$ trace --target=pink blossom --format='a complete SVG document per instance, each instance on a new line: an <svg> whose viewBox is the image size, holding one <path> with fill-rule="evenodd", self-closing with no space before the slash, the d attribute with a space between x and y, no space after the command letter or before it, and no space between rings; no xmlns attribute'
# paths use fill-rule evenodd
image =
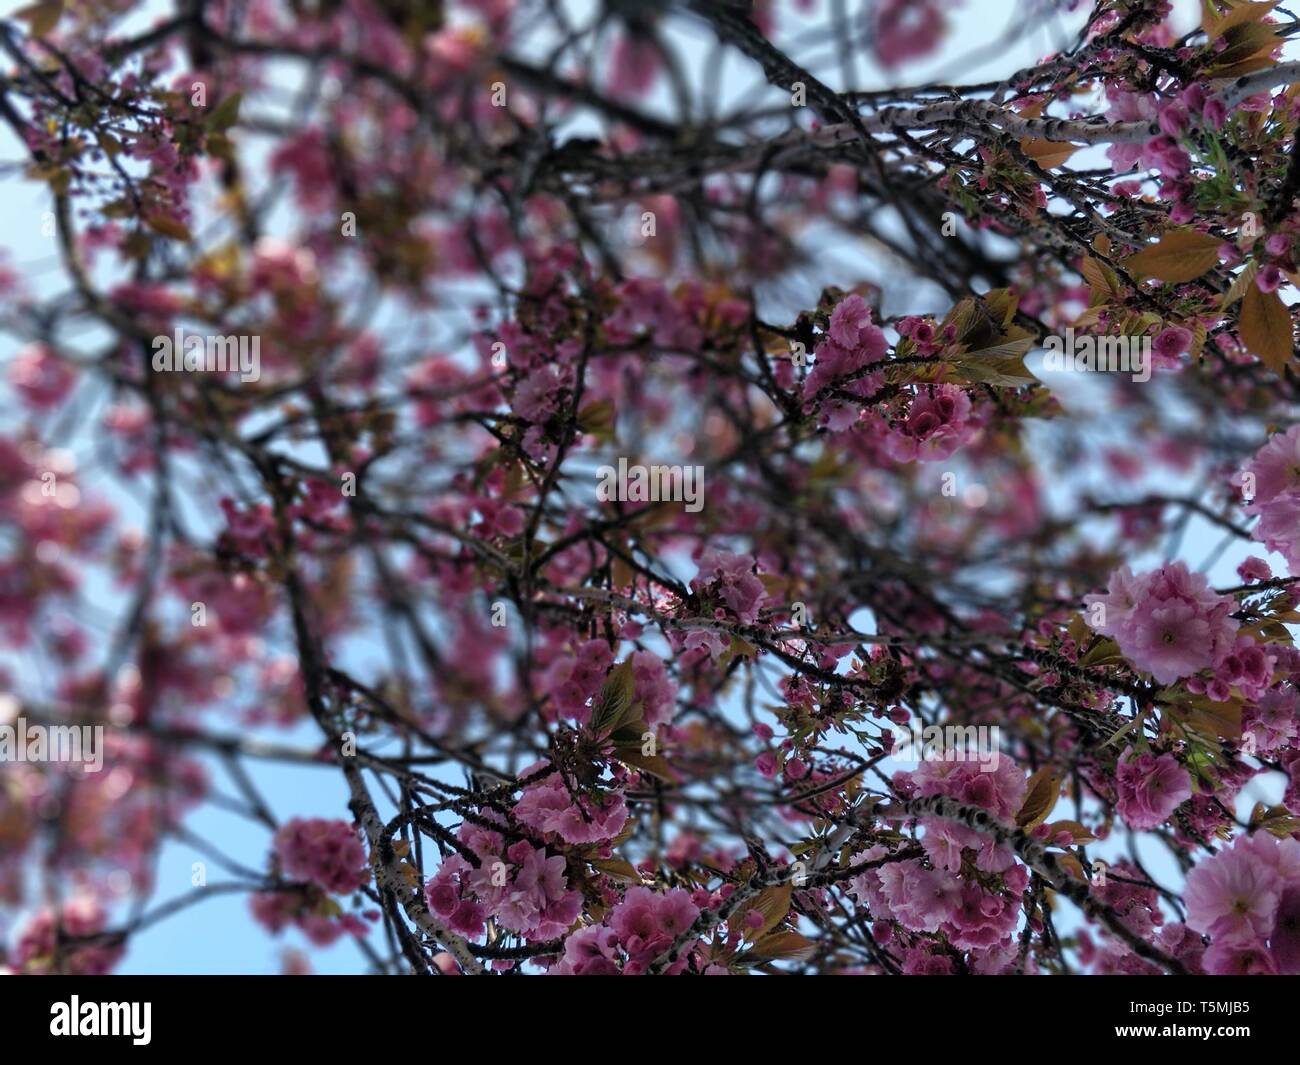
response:
<svg viewBox="0 0 1300 1065"><path fill-rule="evenodd" d="M1162 824L1178 806L1192 796L1190 775L1171 753L1156 755L1150 752L1135 754L1130 746L1120 757L1117 764L1116 785L1118 796L1117 809L1127 824L1134 829L1150 829Z"/></svg>
<svg viewBox="0 0 1300 1065"><path fill-rule="evenodd" d="M292 878L316 884L324 890L335 893L351 892L362 886L369 878L365 849L354 826L343 820L315 818L293 818L282 825L275 834L274 846L285 873Z"/></svg>
<svg viewBox="0 0 1300 1065"><path fill-rule="evenodd" d="M1259 513L1259 520L1252 531L1253 537L1264 544L1268 549L1283 555L1292 574L1300 574L1300 492L1285 492L1264 503L1245 508L1249 512Z"/></svg>
<svg viewBox="0 0 1300 1065"><path fill-rule="evenodd" d="M35 343L21 348L13 357L8 370L9 382L29 406L39 410L48 409L58 405L68 394L75 380L75 375L70 366L45 344Z"/></svg>
<svg viewBox="0 0 1300 1065"><path fill-rule="evenodd" d="M1183 327L1169 326L1160 331L1153 340L1152 347L1153 355L1157 361L1157 365L1168 367L1170 364L1177 365L1179 357L1189 350L1192 340L1192 333Z"/></svg>
<svg viewBox="0 0 1300 1065"><path fill-rule="evenodd" d="M936 49L947 26L942 7L934 0L879 0L871 11L871 39L875 54L885 67L894 67L906 61L926 56Z"/></svg>
<svg viewBox="0 0 1300 1065"><path fill-rule="evenodd" d="M643 966L671 946L676 937L690 928L699 913L699 908L692 901L689 893L679 888L661 894L644 887L633 887L628 889L622 901L614 908L609 917L609 924L633 961Z"/></svg>
<svg viewBox="0 0 1300 1065"><path fill-rule="evenodd" d="M508 847L504 856L495 855L489 850L483 854L480 867L461 874L462 879L503 927L535 939L552 938L568 930L582 908L582 893L570 888L566 873L566 859L560 855L550 855L544 848L534 847L524 840Z"/></svg>
<svg viewBox="0 0 1300 1065"><path fill-rule="evenodd" d="M548 970L551 975L617 975L621 972L618 963L620 957L617 933L603 924L579 929L565 940L564 955L562 961Z"/></svg>
<svg viewBox="0 0 1300 1065"><path fill-rule="evenodd" d="M39 973L52 971L58 934L71 938L92 936L105 930L107 922L106 914L100 904L91 896L79 894L60 905L56 922L54 912L47 907L36 911L19 930L12 960L19 972ZM125 949L121 944L106 942L101 944L66 947L61 956L59 972L72 975L106 975L124 955Z"/></svg>
<svg viewBox="0 0 1300 1065"><path fill-rule="evenodd" d="M613 659L613 653L607 640L594 639L580 642L574 649L573 654L557 656L543 675L541 682L543 689L550 694L553 706L559 714L575 719L579 724L585 723L590 714L589 700L598 693Z"/></svg>
<svg viewBox="0 0 1300 1065"><path fill-rule="evenodd" d="M950 456L973 437L976 428L970 423L971 401L965 391L955 385L942 384L923 389L912 400L905 420L894 425L885 440L886 449L891 458L901 462L941 460Z"/></svg>
<svg viewBox="0 0 1300 1065"><path fill-rule="evenodd" d="M1268 753L1285 746L1290 746L1300 732L1300 721L1297 717L1297 693L1293 688L1288 687L1270 690L1261 695L1255 704L1247 706L1243 712L1242 724L1243 734L1253 735L1256 752Z"/></svg>
<svg viewBox="0 0 1300 1065"><path fill-rule="evenodd" d="M621 792L608 793L596 799L570 793L558 773L552 773L539 782L524 789L514 808L514 815L522 823L540 832L554 834L566 843L576 845L613 839L622 828L628 815ZM526 779L546 764L538 762L519 774Z"/></svg>
<svg viewBox="0 0 1300 1065"><path fill-rule="evenodd" d="M1285 556L1292 572L1300 571L1300 425L1296 425L1282 433L1274 434L1242 470L1241 482L1248 497L1245 512L1258 515L1259 520L1252 533L1255 539Z"/></svg>
<svg viewBox="0 0 1300 1065"><path fill-rule="evenodd" d="M675 710L677 691L676 687L668 676L663 660L650 651L637 651L632 654L634 686L634 700L641 700L644 720L651 727L670 721Z"/></svg>
<svg viewBox="0 0 1300 1065"><path fill-rule="evenodd" d="M1237 573L1243 582L1260 581L1269 580L1272 576L1272 572L1267 562L1260 558L1251 556L1237 567Z"/></svg>
<svg viewBox="0 0 1300 1065"><path fill-rule="evenodd" d="M1300 843L1292 839L1280 841L1264 831L1251 836L1238 838L1232 846L1200 862L1188 875L1184 892L1189 927L1212 937L1214 945L1249 946L1263 942L1273 931L1281 898L1288 884L1300 884Z"/></svg>
<svg viewBox="0 0 1300 1065"><path fill-rule="evenodd" d="M752 556L737 554L724 550L708 549L697 559L698 571L691 583L692 589L698 592L708 592L720 598L740 621L750 624L757 619L759 606L766 594L763 585L754 572L756 564Z"/></svg>
<svg viewBox="0 0 1300 1065"><path fill-rule="evenodd" d="M1182 561L1166 565L1135 578L1126 566L1112 574L1107 594L1085 596L1087 622L1098 632L1115 638L1123 655L1138 669L1151 674L1159 683L1167 684L1205 668L1215 668L1234 647L1237 631L1229 615L1233 608L1233 601L1212 591L1204 574L1190 572ZM1097 607L1101 607L1101 619L1095 620Z"/></svg>
<svg viewBox="0 0 1300 1065"><path fill-rule="evenodd" d="M624 99L635 99L647 92L654 84L662 65L662 59L653 39L641 32L626 28L616 33L608 69L607 86L611 95Z"/></svg>
<svg viewBox="0 0 1300 1065"><path fill-rule="evenodd" d="M871 308L862 296L853 293L839 302L831 313L828 330L831 340L842 348L852 351L863 350L868 357L867 361L876 361L884 355L886 343L883 332L873 324Z"/></svg>

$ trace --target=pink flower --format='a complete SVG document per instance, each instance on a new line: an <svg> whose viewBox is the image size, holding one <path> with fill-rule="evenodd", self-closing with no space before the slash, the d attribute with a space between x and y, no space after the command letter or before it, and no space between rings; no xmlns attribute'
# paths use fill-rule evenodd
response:
<svg viewBox="0 0 1300 1065"><path fill-rule="evenodd" d="M1241 480L1248 505L1244 508L1247 513L1259 515L1259 520L1251 535L1267 547L1284 555L1292 572L1300 571L1300 424L1280 434L1275 434L1244 468Z"/></svg>
<svg viewBox="0 0 1300 1065"><path fill-rule="evenodd" d="M1273 927L1269 937L1271 958L1277 972L1286 975L1300 975L1300 884L1291 883L1285 888L1281 895Z"/></svg>
<svg viewBox="0 0 1300 1065"><path fill-rule="evenodd" d="M1170 101L1160 107L1158 113L1158 123L1161 130L1170 137L1177 138L1187 131L1190 123L1188 111L1184 104L1178 101Z"/></svg>
<svg viewBox="0 0 1300 1065"><path fill-rule="evenodd" d="M519 841L508 848L504 856L494 854L489 847L474 847L481 859L480 868L463 871L460 875L461 883L467 885L502 927L534 939L554 938L568 930L582 909L583 895L569 887L566 872L567 860L561 855L549 855L544 848L534 847L526 841Z"/></svg>
<svg viewBox="0 0 1300 1065"><path fill-rule="evenodd" d="M1183 327L1169 326L1159 332L1152 342L1153 354L1159 366L1169 368L1177 365L1179 357L1189 350L1192 340L1192 333Z"/></svg>
<svg viewBox="0 0 1300 1065"><path fill-rule="evenodd" d="M667 673L663 660L650 651L637 651L632 654L634 687L634 700L638 699L642 702L644 722L651 727L670 721L673 715L676 703L676 688Z"/></svg>
<svg viewBox="0 0 1300 1065"><path fill-rule="evenodd" d="M558 773L552 773L537 784L525 788L513 811L520 822L542 833L552 833L568 844L587 844L612 839L620 832L627 818L627 811L622 794L618 792L606 793L597 800L570 793ZM526 778L545 766L540 761L521 772L521 776Z"/></svg>
<svg viewBox="0 0 1300 1065"><path fill-rule="evenodd" d="M1126 566L1112 574L1107 594L1085 596L1087 622L1096 631L1115 638L1123 655L1138 669L1151 674L1159 683L1166 684L1204 669L1216 667L1233 648L1237 631L1229 615L1234 601L1211 591L1204 574L1192 574L1181 560L1135 578Z"/></svg>
<svg viewBox="0 0 1300 1065"><path fill-rule="evenodd" d="M952 975L955 962L950 956L934 953L928 944L923 944L906 949L904 953L903 971L904 975Z"/></svg>
<svg viewBox="0 0 1300 1065"><path fill-rule="evenodd" d="M912 400L905 420L893 426L885 440L886 452L897 461L935 461L948 457L974 437L975 427L969 423L971 408L970 397L958 385L940 384L921 391Z"/></svg>
<svg viewBox="0 0 1300 1065"><path fill-rule="evenodd" d="M1227 112L1226 105L1217 97L1207 101L1203 110L1203 119L1208 127L1216 130L1221 128L1226 120Z"/></svg>
<svg viewBox="0 0 1300 1065"><path fill-rule="evenodd" d="M888 905L888 912L912 931L936 932L961 904L962 886L958 880L944 871L925 868L915 861L885 864L877 870L882 894Z"/></svg>
<svg viewBox="0 0 1300 1065"><path fill-rule="evenodd" d="M871 40L876 56L885 67L894 67L905 61L925 56L935 50L941 40L946 24L943 12L936 0L878 0L871 13Z"/></svg>
<svg viewBox="0 0 1300 1065"><path fill-rule="evenodd" d="M250 282L255 288L267 288L275 292L286 292L314 286L318 280L318 270L314 253L304 248L296 247L278 238L266 236L259 239L254 248Z"/></svg>
<svg viewBox="0 0 1300 1065"><path fill-rule="evenodd" d="M645 35L625 28L616 34L607 75L607 87L611 95L623 99L634 99L644 94L653 86L662 64L660 53L653 40Z"/></svg>
<svg viewBox="0 0 1300 1065"><path fill-rule="evenodd" d="M613 653L607 641L599 639L583 641L576 646L572 655L561 655L554 660L543 675L541 683L543 689L550 694L553 706L558 714L574 718L581 725L590 717L590 707L586 704L599 690L612 662Z"/></svg>
<svg viewBox="0 0 1300 1065"><path fill-rule="evenodd" d="M1263 506L1254 509L1260 514L1260 519L1253 531L1253 536L1268 548L1283 555L1292 574L1300 573L1300 492L1281 494Z"/></svg>
<svg viewBox="0 0 1300 1065"><path fill-rule="evenodd" d="M1272 570L1264 559L1252 556L1240 564L1237 568L1237 573L1243 582L1260 581L1269 580L1272 576Z"/></svg>
<svg viewBox="0 0 1300 1065"><path fill-rule="evenodd" d="M1207 973L1211 975L1236 976L1263 975L1275 975L1276 971L1271 957L1262 944L1255 943L1245 944L1221 943L1215 942L1206 950L1202 963Z"/></svg>
<svg viewBox="0 0 1300 1065"><path fill-rule="evenodd" d="M700 556L697 562L698 572L691 582L692 589L698 592L708 591L720 598L738 619L746 624L757 620L759 606L765 596L764 586L755 573L756 563L752 556L708 548Z"/></svg>
<svg viewBox="0 0 1300 1065"><path fill-rule="evenodd" d="M672 945L676 937L690 928L700 911L688 892L679 888L661 894L644 887L634 886L628 890L623 899L609 915L608 923L629 955L629 965L624 971L643 971L646 966ZM677 959L684 964L686 951Z"/></svg>
<svg viewBox="0 0 1300 1065"><path fill-rule="evenodd" d="M842 390L867 399L879 389L879 374L861 375L858 371L883 359L887 348L887 341L882 331L872 323L871 308L861 296L853 294L840 301L831 313L827 337L814 350L813 368L804 380L803 394L806 399L814 399L836 382L843 379ZM836 433L853 427L861 417L862 404L839 397L826 396L819 402L818 421Z"/></svg>
<svg viewBox="0 0 1300 1065"><path fill-rule="evenodd" d="M13 357L8 370L9 382L29 406L36 409L48 409L58 405L67 395L75 379L74 371L45 344L35 343L23 347Z"/></svg>
<svg viewBox="0 0 1300 1065"><path fill-rule="evenodd" d="M1120 757L1117 764L1116 787L1118 795L1117 808L1124 821L1133 829L1151 829L1164 822L1174 810L1192 795L1190 774L1178 762L1173 754L1167 753L1157 756L1149 751L1135 755L1130 746Z"/></svg>
<svg viewBox="0 0 1300 1065"><path fill-rule="evenodd" d="M1273 435L1244 468L1242 474L1251 474L1254 490L1247 502L1256 507L1269 502L1284 493L1300 491L1300 423L1283 432Z"/></svg>
<svg viewBox="0 0 1300 1065"><path fill-rule="evenodd" d="M107 918L100 904L90 895L78 895L61 904L56 922L52 909L44 908L35 912L20 929L11 959L19 972L42 973L52 971L58 931L66 938L88 937L105 930ZM120 944L105 943L101 945L87 945L64 948L58 972L70 975L106 975L121 958L126 948Z"/></svg>
<svg viewBox="0 0 1300 1065"><path fill-rule="evenodd" d="M1268 651L1267 646L1255 642L1250 636L1239 636L1232 650L1217 667L1215 679L1227 687L1236 687L1244 696L1254 699L1259 698L1270 685L1278 657Z"/></svg>
<svg viewBox="0 0 1300 1065"><path fill-rule="evenodd" d="M1281 285L1284 279L1281 270L1274 264L1267 264L1259 269L1255 277L1255 284L1261 292L1268 293L1275 292Z"/></svg>
<svg viewBox="0 0 1300 1065"><path fill-rule="evenodd" d="M853 294L840 301L831 313L828 330L831 340L841 347L852 351L865 350L869 357L869 361L876 361L884 355L886 344L883 332L872 323L872 310L861 295Z"/></svg>
<svg viewBox="0 0 1300 1065"><path fill-rule="evenodd" d="M563 960L547 970L549 975L619 975L621 971L617 963L619 958L618 938L614 930L604 925L581 928L566 939Z"/></svg>
<svg viewBox="0 0 1300 1065"><path fill-rule="evenodd" d="M282 825L274 836L274 847L286 874L292 878L316 884L324 890L335 893L351 892L362 886L369 877L365 850L354 827L344 820L293 818Z"/></svg>
<svg viewBox="0 0 1300 1065"><path fill-rule="evenodd" d="M527 422L543 423L558 412L560 400L568 381L565 371L553 364L546 364L534 370L523 379L515 390L511 405L514 412Z"/></svg>
<svg viewBox="0 0 1300 1065"><path fill-rule="evenodd" d="M1153 95L1127 92L1113 84L1107 84L1105 90L1107 102L1106 117L1113 122L1148 122L1156 116L1157 106ZM1115 170L1124 171L1135 167L1143 158L1145 145L1133 143L1126 143L1109 146L1107 153Z"/></svg>
<svg viewBox="0 0 1300 1065"><path fill-rule="evenodd" d="M1188 875L1184 891L1188 927L1212 937L1215 946L1250 946L1264 941L1274 929L1280 901L1285 889L1300 883L1300 843L1292 839L1280 841L1263 831L1251 836L1238 838L1232 846L1201 862ZM1283 953L1291 948L1288 938Z"/></svg>
<svg viewBox="0 0 1300 1065"><path fill-rule="evenodd" d="M1021 896L1028 879L1028 874L1022 866L1015 866L1006 876L1008 883L1006 892L995 894L985 890L979 884L968 880L963 882L960 903L953 911L944 929L951 943L959 949L970 950L992 947L1006 940L1014 931L1021 908Z"/></svg>
<svg viewBox="0 0 1300 1065"><path fill-rule="evenodd" d="M1253 735L1256 752L1269 753L1281 747L1290 745L1300 731L1300 723L1297 719L1297 692L1289 687L1270 690L1259 697L1255 705L1247 706L1243 713L1242 723L1243 733Z"/></svg>
<svg viewBox="0 0 1300 1065"><path fill-rule="evenodd" d="M1008 758L998 758L990 771L990 762L983 762L973 758L965 760L943 760L935 758L923 760L917 770L895 773L894 784L907 788L914 788L916 796L944 795L964 804L980 806L1003 820L1012 820L1023 802L1026 788L1024 773Z"/></svg>

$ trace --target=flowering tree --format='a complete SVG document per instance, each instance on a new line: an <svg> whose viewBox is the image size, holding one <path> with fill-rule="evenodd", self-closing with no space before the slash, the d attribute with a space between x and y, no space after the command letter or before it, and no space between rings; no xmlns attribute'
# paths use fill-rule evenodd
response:
<svg viewBox="0 0 1300 1065"><path fill-rule="evenodd" d="M1297 276L1300 105L1282 49L1300 24L1270 1L1205 0L1189 20L1163 0L1022 0L1012 28L1061 36L1055 53L985 83L918 82L909 72L962 44L945 38L960 5L931 0L567 3L545 0L37 0L0 25L0 112L17 181L42 182L48 205L2 270L8 413L0 440L0 634L7 652L0 771L0 885L10 971L109 972L137 932L222 892L246 893L248 922L323 944L354 936L377 972L546 973L1300 973L1300 655L1292 645L1300 567L1300 396L1288 295ZM261 795L249 766L297 762L346 785L346 801L284 820ZM215 851L186 826L197 807L220 801L255 825L244 854ZM168 840L194 850L182 882L158 860ZM91 745L69 760L50 757L59 727ZM1228 549L1244 561L1226 584L1209 572Z"/></svg>

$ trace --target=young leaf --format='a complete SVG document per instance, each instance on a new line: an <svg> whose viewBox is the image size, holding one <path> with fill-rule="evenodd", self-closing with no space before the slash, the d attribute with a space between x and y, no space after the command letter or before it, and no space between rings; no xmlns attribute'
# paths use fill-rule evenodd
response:
<svg viewBox="0 0 1300 1065"><path fill-rule="evenodd" d="M1130 272L1172 283L1180 283L1193 280L1203 275L1217 263L1220 241L1216 238L1190 229L1171 229L1165 231L1158 242L1147 246L1124 260L1124 265Z"/></svg>
<svg viewBox="0 0 1300 1065"><path fill-rule="evenodd" d="M783 919L789 911L793 890L793 882L788 881L764 889L732 919L743 931L745 938L753 942L759 941ZM751 929L745 924L744 917L751 912L758 912L763 922L757 928Z"/></svg>
<svg viewBox="0 0 1300 1065"><path fill-rule="evenodd" d="M1023 363L1024 354L1035 344L1032 336L1008 341L953 357L952 361L960 376L969 381L1013 388L1018 388L1037 383L1037 378Z"/></svg>
<svg viewBox="0 0 1300 1065"><path fill-rule="evenodd" d="M614 402L608 398L587 403L577 414L577 423L580 431L606 441L612 441L614 437L615 416L616 412Z"/></svg>
<svg viewBox="0 0 1300 1065"><path fill-rule="evenodd" d="M639 747L633 748L619 747L615 752L614 757L625 764L646 773L651 774L671 784L674 779L671 767L661 756L642 755Z"/></svg>
<svg viewBox="0 0 1300 1065"><path fill-rule="evenodd" d="M1048 833L1048 840L1052 840L1062 832L1070 832L1073 844L1081 844L1090 842L1095 839L1092 833L1077 821L1069 820L1058 820L1046 826Z"/></svg>
<svg viewBox="0 0 1300 1065"><path fill-rule="evenodd" d="M602 736L613 730L631 707L634 685L632 658L628 657L609 672L593 705L589 725L591 732L597 736Z"/></svg>
<svg viewBox="0 0 1300 1065"><path fill-rule="evenodd" d="M1022 152L1044 169L1050 169L1063 165L1078 149L1077 145L1067 142L1057 142L1039 138L1022 138L1018 144Z"/></svg>
<svg viewBox="0 0 1300 1065"><path fill-rule="evenodd" d="M221 101L208 117L206 125L210 131L224 132L234 125L238 119L242 98L242 93L236 92Z"/></svg>
<svg viewBox="0 0 1300 1065"><path fill-rule="evenodd" d="M787 930L783 930L768 935L756 942L748 953L758 957L783 960L804 960L816 950L816 944L799 933Z"/></svg>
<svg viewBox="0 0 1300 1065"><path fill-rule="evenodd" d="M1211 41L1222 36L1230 30L1247 22L1258 21L1274 7L1279 0L1258 0L1258 2L1248 2L1239 4L1220 17L1213 17L1212 7L1205 7L1202 22L1202 28Z"/></svg>
<svg viewBox="0 0 1300 1065"><path fill-rule="evenodd" d="M156 232L176 240L188 241L192 238L190 232L183 222L165 214L155 213L146 216L144 220L148 226Z"/></svg>
<svg viewBox="0 0 1300 1065"><path fill-rule="evenodd" d="M1289 310L1276 292L1264 293L1255 285L1249 285L1243 298L1239 321L1239 332L1247 349L1258 356L1262 362L1280 376L1293 354L1293 328Z"/></svg>
<svg viewBox="0 0 1300 1065"><path fill-rule="evenodd" d="M1041 768L1030 777L1027 786L1026 796L1020 810L1016 816L1016 825L1023 829L1032 828L1045 818L1057 801L1060 785L1060 776L1052 767L1046 766Z"/></svg>
<svg viewBox="0 0 1300 1065"><path fill-rule="evenodd" d="M13 12L13 17L27 21L31 36L44 37L51 33L64 13L64 0L42 0Z"/></svg>
<svg viewBox="0 0 1300 1065"><path fill-rule="evenodd" d="M592 860L590 864L595 868L615 878L632 882L637 884L641 884L641 876L632 864L625 859L612 858Z"/></svg>

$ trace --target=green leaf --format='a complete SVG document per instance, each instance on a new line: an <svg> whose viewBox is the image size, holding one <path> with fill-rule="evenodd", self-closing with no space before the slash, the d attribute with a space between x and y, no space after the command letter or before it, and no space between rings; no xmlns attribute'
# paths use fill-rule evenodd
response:
<svg viewBox="0 0 1300 1065"><path fill-rule="evenodd" d="M1117 743L1136 727L1142 720L1144 715L1140 714L1130 720L1113 734L1100 746L1102 750Z"/></svg>
<svg viewBox="0 0 1300 1065"><path fill-rule="evenodd" d="M1023 363L1024 354L1034 345L1034 338L1030 336L1015 339L953 357L951 361L961 374L969 381L1006 387L1017 388L1037 383L1038 379Z"/></svg>
<svg viewBox="0 0 1300 1065"><path fill-rule="evenodd" d="M632 660L630 656L612 669L607 676L593 706L589 726L592 733L597 736L603 736L615 729L631 707L634 688Z"/></svg>
<svg viewBox="0 0 1300 1065"><path fill-rule="evenodd" d="M206 122L207 129L211 131L224 132L234 125L238 120L242 99L242 93L236 92L222 100L212 111Z"/></svg>
<svg viewBox="0 0 1300 1065"><path fill-rule="evenodd" d="M583 433L591 435L603 440L610 441L614 440L615 406L612 400L604 399L585 404L577 414L577 426Z"/></svg>
<svg viewBox="0 0 1300 1065"><path fill-rule="evenodd" d="M1125 661L1116 641L1108 637L1101 637L1079 660L1080 666L1105 665L1115 664Z"/></svg>

